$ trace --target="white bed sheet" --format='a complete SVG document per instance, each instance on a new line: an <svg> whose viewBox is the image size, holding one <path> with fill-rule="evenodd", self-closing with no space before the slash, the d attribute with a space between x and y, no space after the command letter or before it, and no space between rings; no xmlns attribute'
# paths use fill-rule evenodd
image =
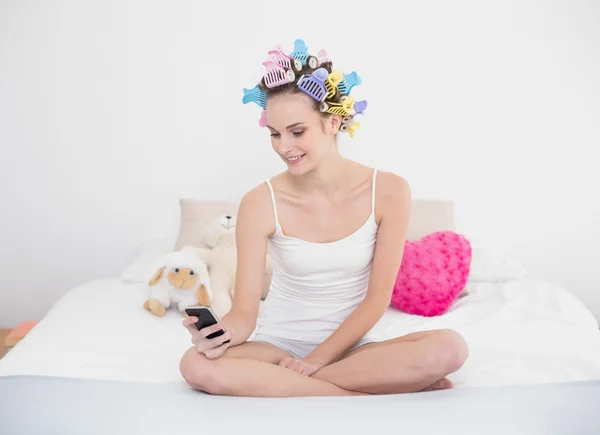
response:
<svg viewBox="0 0 600 435"><path fill-rule="evenodd" d="M470 348L470 357L460 371L450 376L457 388L561 382L600 379L600 333L597 320L575 297L558 285L528 280L520 280L497 284L481 284L471 289L469 295L457 301L449 313L432 318L409 315L390 308L375 328L382 339L400 336L410 332L440 328L452 328L463 334ZM172 310L162 319L150 314L141 307L147 295L144 285L127 283L119 279L107 279L88 283L72 290L55 302L47 314L31 332L0 361L0 376L19 375L37 375L160 383L184 383L179 371L179 358L191 346L189 334L181 324L182 315Z"/></svg>

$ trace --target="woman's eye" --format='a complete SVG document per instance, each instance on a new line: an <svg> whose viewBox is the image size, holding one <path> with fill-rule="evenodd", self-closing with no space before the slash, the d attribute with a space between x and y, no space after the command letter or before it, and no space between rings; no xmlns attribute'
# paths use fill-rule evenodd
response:
<svg viewBox="0 0 600 435"><path fill-rule="evenodd" d="M270 137L271 135L271 137L275 137L279 136L279 133L271 133Z"/></svg>
<svg viewBox="0 0 600 435"><path fill-rule="evenodd" d="M301 131L297 132L293 132L294 136L301 136L304 132L305 131Z"/></svg>

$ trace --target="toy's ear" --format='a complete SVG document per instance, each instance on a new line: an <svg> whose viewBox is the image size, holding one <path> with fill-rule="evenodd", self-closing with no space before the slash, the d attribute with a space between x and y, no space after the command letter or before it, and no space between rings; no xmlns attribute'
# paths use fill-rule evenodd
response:
<svg viewBox="0 0 600 435"><path fill-rule="evenodd" d="M198 303L201 305L210 306L210 298L207 291L206 287L203 283L199 288L198 290L197 297Z"/></svg>
<svg viewBox="0 0 600 435"><path fill-rule="evenodd" d="M164 266L160 268L159 268L153 277L150 279L149 284L151 286L152 286L158 283L161 278L162 274L164 271L165 267Z"/></svg>

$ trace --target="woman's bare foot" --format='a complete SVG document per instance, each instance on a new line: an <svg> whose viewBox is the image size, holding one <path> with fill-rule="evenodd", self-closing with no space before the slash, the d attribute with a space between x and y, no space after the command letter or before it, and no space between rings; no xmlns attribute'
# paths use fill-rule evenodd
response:
<svg viewBox="0 0 600 435"><path fill-rule="evenodd" d="M448 379L447 378L443 378L422 390L420 391L425 391L442 390L449 389L453 388L453 383Z"/></svg>

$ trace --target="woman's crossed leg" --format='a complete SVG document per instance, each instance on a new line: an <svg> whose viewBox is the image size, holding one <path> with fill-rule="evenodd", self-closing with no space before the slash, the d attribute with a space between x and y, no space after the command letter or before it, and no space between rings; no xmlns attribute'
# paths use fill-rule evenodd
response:
<svg viewBox="0 0 600 435"><path fill-rule="evenodd" d="M415 392L438 388L449 388L452 384L444 378L459 369L468 357L468 348L463 338L453 330L435 330L414 333L382 342L366 344L350 352L338 361L319 370L309 377L278 365L282 359L290 356L287 352L271 344L250 341L227 349L220 358L210 359L193 347L184 354L180 364L181 374L191 387L211 394L256 397L336 396L379 394L393 394Z"/></svg>
<svg viewBox="0 0 600 435"><path fill-rule="evenodd" d="M308 377L278 365L282 359L290 356L287 352L267 343L249 341L227 349L221 357L213 359L209 359L195 347L190 348L184 355L180 364L180 370L187 383L193 388L210 394L223 395L257 397L329 396L358 395L324 380Z"/></svg>

